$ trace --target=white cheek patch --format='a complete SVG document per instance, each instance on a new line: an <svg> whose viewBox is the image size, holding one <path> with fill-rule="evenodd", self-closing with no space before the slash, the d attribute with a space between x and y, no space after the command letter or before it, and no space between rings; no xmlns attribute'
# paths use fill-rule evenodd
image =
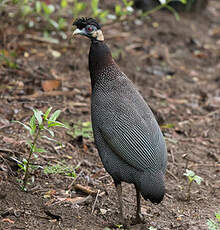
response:
<svg viewBox="0 0 220 230"><path fill-rule="evenodd" d="M92 37L96 38L96 40L100 41L104 41L104 37L102 31L100 30L96 30L98 31L94 31L92 34Z"/></svg>

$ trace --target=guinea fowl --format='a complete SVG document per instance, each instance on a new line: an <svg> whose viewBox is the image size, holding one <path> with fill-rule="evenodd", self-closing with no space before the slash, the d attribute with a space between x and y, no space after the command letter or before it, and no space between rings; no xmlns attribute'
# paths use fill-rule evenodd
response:
<svg viewBox="0 0 220 230"><path fill-rule="evenodd" d="M82 35L88 37L91 41L91 45L89 55L89 69L90 73L92 90L91 103L91 112L92 124L95 142L101 159L106 170L112 176L116 189L118 195L121 219L124 223L122 201L122 191L121 182L133 183L136 189L137 203L136 221L140 222L141 218L140 193L145 200L149 200L154 203L160 203L164 196L165 191L164 178L167 160L167 154L165 142L162 133L156 120L148 105L146 103L133 84L121 70L112 58L111 51L104 42L104 37L99 24L93 18L81 18L76 20L73 24L77 27L73 33L73 36L78 35Z"/></svg>

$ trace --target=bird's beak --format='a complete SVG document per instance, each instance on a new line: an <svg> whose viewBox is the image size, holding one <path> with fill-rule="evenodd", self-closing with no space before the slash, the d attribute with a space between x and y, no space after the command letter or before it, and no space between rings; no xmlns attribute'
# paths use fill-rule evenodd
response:
<svg viewBox="0 0 220 230"><path fill-rule="evenodd" d="M77 35L84 35L85 37L86 34L83 28L82 30L81 30L77 28L77 29L74 30L72 36L72 38L76 36Z"/></svg>

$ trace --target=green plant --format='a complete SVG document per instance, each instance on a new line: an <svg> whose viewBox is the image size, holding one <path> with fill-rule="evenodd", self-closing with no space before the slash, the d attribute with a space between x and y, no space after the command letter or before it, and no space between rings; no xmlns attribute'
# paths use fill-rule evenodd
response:
<svg viewBox="0 0 220 230"><path fill-rule="evenodd" d="M69 131L68 130L68 134L72 136L74 138L78 138L76 137L82 136L83 138L92 139L93 139L93 136L92 125L90 121L86 121L88 122L79 122L75 124L74 125L73 130Z"/></svg>
<svg viewBox="0 0 220 230"><path fill-rule="evenodd" d="M30 138L32 139L27 141L27 143L30 149L29 153L28 158L23 160L23 161L18 163L18 165L24 172L24 177L23 182L22 189L26 191L27 189L26 187L29 174L30 161L33 154L45 152L46 150L38 147L38 142L40 138L44 138L50 140L50 141L54 141L53 136L54 138L54 133L52 129L52 127L62 127L66 128L66 126L62 123L57 121L57 119L62 111L58 110L57 110L49 117L52 107L50 107L44 114L41 110L33 109L34 113L29 122L29 124L25 124L19 121L14 121L22 125L27 130L28 130L32 138ZM43 135L44 130L45 131L49 133L51 137L46 136L48 135Z"/></svg>
<svg viewBox="0 0 220 230"><path fill-rule="evenodd" d="M43 1L37 0L38 1L28 0L19 0L17 1L4 1L4 4L0 2L0 11L4 8L7 12L7 6L13 7L13 11L8 13L11 19L12 18L17 17L21 23L18 27L19 30L22 31L25 29L25 25L31 28L35 28L43 30L54 30L59 32L63 30L67 27L67 23L66 19L61 16L64 15L67 11L72 12L71 11L68 6L69 6L69 1L67 0L63 0L59 1L59 4L53 4L51 3L47 4L47 1Z"/></svg>
<svg viewBox="0 0 220 230"><path fill-rule="evenodd" d="M9 51L2 49L4 50L0 50L0 65L4 65L10 68L17 68L17 64L15 63L14 58L16 57L16 53L14 52L7 52Z"/></svg>
<svg viewBox="0 0 220 230"><path fill-rule="evenodd" d="M72 1L74 2L73 13L73 17L76 18L78 17L80 13L86 9L87 5L87 4L83 2L80 2L77 0Z"/></svg>
<svg viewBox="0 0 220 230"><path fill-rule="evenodd" d="M66 165L65 162L61 162L61 163L53 165L51 165L44 167L44 173L47 174L61 174L72 177L76 178L76 174L75 170L80 166L76 166L76 167Z"/></svg>
<svg viewBox="0 0 220 230"><path fill-rule="evenodd" d="M100 21L105 22L106 20L106 18L109 12L108 10L103 10L99 8L99 0L91 0L91 4L92 14L93 17L99 18Z"/></svg>
<svg viewBox="0 0 220 230"><path fill-rule="evenodd" d="M183 175L187 176L188 180L187 196L187 200L190 200L191 192L191 186L193 182L197 183L199 186L203 180L203 178L195 174L195 172L191 170L186 169L186 171Z"/></svg>
<svg viewBox="0 0 220 230"><path fill-rule="evenodd" d="M154 13L159 10L163 8L166 8L173 13L177 21L178 19L179 21L179 15L175 9L173 7L169 6L169 3L173 1L177 1L175 0L159 0L161 4L150 10L145 12L145 13L142 14L142 16L147 16L153 13ZM182 3L182 4L186 4L187 2L187 0L176 0L178 1Z"/></svg>
<svg viewBox="0 0 220 230"><path fill-rule="evenodd" d="M151 226L150 225L149 230L157 230L157 229Z"/></svg>
<svg viewBox="0 0 220 230"><path fill-rule="evenodd" d="M123 49L119 48L117 48L112 51L112 56L114 60L119 60L119 58L124 56L124 52Z"/></svg>
<svg viewBox="0 0 220 230"><path fill-rule="evenodd" d="M133 10L132 5L133 5L133 1L123 0L122 0L124 5L125 6L122 6L118 4L115 5L115 15L120 18L120 17L125 16L132 14Z"/></svg>
<svg viewBox="0 0 220 230"><path fill-rule="evenodd" d="M116 228L119 229L123 229L123 225L119 224L114 226L118 227Z"/></svg>
<svg viewBox="0 0 220 230"><path fill-rule="evenodd" d="M217 220L217 221L210 219L207 221L208 228L211 230L220 230L220 212L216 213L215 212L215 216Z"/></svg>

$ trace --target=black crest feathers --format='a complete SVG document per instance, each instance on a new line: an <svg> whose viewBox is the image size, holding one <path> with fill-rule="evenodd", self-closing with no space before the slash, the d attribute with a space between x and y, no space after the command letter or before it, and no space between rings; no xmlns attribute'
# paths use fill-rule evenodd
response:
<svg viewBox="0 0 220 230"><path fill-rule="evenodd" d="M76 19L73 23L73 25L77 26L78 29L82 29L86 27L88 25L92 25L96 26L97 29L101 29L101 26L100 25L95 19L91 18L80 18Z"/></svg>

